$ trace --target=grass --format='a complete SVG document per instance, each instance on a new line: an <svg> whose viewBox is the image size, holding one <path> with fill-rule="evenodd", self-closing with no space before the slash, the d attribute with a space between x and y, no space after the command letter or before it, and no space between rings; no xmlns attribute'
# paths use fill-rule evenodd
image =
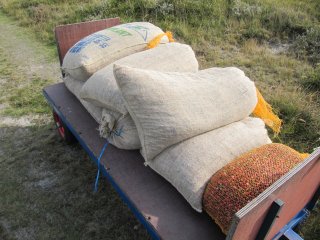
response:
<svg viewBox="0 0 320 240"><path fill-rule="evenodd" d="M303 77L302 86L306 88L306 90L315 92L319 93L320 91L320 63L319 63L314 70L309 72ZM316 99L319 101L320 99Z"/></svg>
<svg viewBox="0 0 320 240"><path fill-rule="evenodd" d="M286 0L282 1L272 0L206 0L202 1L180 0L132 0L128 1L120 0L111 0L107 1L95 0L90 1L84 0L0 0L0 6L6 14L14 18L21 26L30 29L36 39L46 46L39 54L50 51L54 48L55 41L52 31L55 25L119 16L123 22L132 21L150 21L167 30L171 30L179 41L190 44L196 52L201 68L205 68L213 66L236 66L242 69L257 85L265 97L272 105L284 122L281 134L273 137L273 141L284 143L302 152L310 152L320 145L320 34L320 5L317 0ZM0 108L0 115L15 117L21 117L30 114L48 115L48 108L40 93L41 88L52 80L32 74L26 79L24 73L14 71L20 67L11 61L12 56L5 49L0 47L0 56L5 60L0 62L0 105L6 105L4 109ZM315 212L301 230L306 239L315 239L319 234L320 219L316 208ZM47 124L41 129L36 130L34 136L42 136L42 131L51 132ZM0 227L0 236L9 236L5 229ZM84 230L76 225L74 230L84 234ZM81 216L90 217L83 212ZM86 223L79 221L79 226ZM41 154L36 159L42 159ZM130 232L130 227L124 231ZM58 200L53 204L60 204ZM82 159L85 155L79 155ZM77 187L71 187L74 191ZM27 140L32 141L30 136Z"/></svg>
<svg viewBox="0 0 320 240"><path fill-rule="evenodd" d="M0 202L0 239L6 240L13 239L148 239L147 233L137 222L133 215L119 198L111 186L103 180L100 181L99 193L92 192L96 169L86 154L79 145L67 146L58 138L52 123L43 125L27 127L3 127L0 131L1 150L5 152L5 156L1 155L0 167L1 183L0 189L1 193ZM18 143L17 138L23 138Z"/></svg>
<svg viewBox="0 0 320 240"><path fill-rule="evenodd" d="M306 4L296 0L277 1L273 0L206 0L202 1L180 0L142 0L120 1L116 0L104 1L95 0L91 1L82 0L78 1L38 0L1 0L0 2L5 12L17 18L22 25L31 27L41 40L50 44L54 44L54 39L52 31L55 25L116 16L120 16L124 22L139 20L153 22L165 29L170 29L181 39L194 46L209 42L215 45L224 42L238 43L253 38L262 41L292 41L303 42L307 49L300 48L298 43L294 49L299 47L299 56L303 57L307 54L315 54L314 50L319 51L319 30L320 8L316 0L308 0ZM316 57L310 59L313 61L320 60Z"/></svg>
<svg viewBox="0 0 320 240"><path fill-rule="evenodd" d="M48 78L43 78L44 74L41 69L50 70L51 62L51 53L43 59L43 56L52 50L31 37L23 28L19 28L13 21L3 16L0 11L1 34L0 39L0 162L0 240L61 239L150 239L144 228L140 225L124 203L120 199L109 183L101 179L98 193L93 192L96 169L84 151L79 145L69 146L62 142L57 134L52 121L50 110L42 95L42 87L56 82L50 78L51 73L47 73ZM21 48L23 48L23 56L21 56ZM10 38L10 43L4 35ZM26 48L31 48L30 53Z"/></svg>
<svg viewBox="0 0 320 240"><path fill-rule="evenodd" d="M52 82L48 80L41 79L35 76L32 77L26 81L25 76L16 70L18 67L8 61L2 49L0 47L0 55L2 58L0 65L0 74L3 81L1 85L0 92L0 104L5 104L9 105L1 113L5 115L16 116L16 117L25 115L36 114L40 114L47 113L49 109L48 105L42 95L42 88Z"/></svg>

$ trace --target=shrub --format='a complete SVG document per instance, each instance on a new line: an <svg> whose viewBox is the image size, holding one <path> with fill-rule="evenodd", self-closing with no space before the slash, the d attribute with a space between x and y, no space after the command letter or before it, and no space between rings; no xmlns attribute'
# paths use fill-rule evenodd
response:
<svg viewBox="0 0 320 240"><path fill-rule="evenodd" d="M303 77L302 81L302 85L307 89L312 91L316 91L320 92L320 62L313 70Z"/></svg>
<svg viewBox="0 0 320 240"><path fill-rule="evenodd" d="M307 30L304 34L297 36L291 48L291 50L295 55L298 59L305 58L305 57L313 64L319 63L320 61L320 27L312 27Z"/></svg>

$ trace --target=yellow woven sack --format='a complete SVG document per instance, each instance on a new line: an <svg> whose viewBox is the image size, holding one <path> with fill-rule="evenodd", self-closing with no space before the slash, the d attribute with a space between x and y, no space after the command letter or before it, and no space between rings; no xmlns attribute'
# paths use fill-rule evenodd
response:
<svg viewBox="0 0 320 240"><path fill-rule="evenodd" d="M257 93L258 102L253 112L253 115L262 119L265 123L267 125L276 133L279 133L280 131L282 122L277 115L274 114L272 108L270 104L266 102L262 95L258 89L256 89Z"/></svg>
<svg viewBox="0 0 320 240"><path fill-rule="evenodd" d="M164 36L168 36L167 37L169 41L169 42L173 42L175 41L173 37L172 32L168 31L167 31L164 33L160 34L154 38L148 43L147 48L150 49L155 47L158 46L161 41L161 40Z"/></svg>

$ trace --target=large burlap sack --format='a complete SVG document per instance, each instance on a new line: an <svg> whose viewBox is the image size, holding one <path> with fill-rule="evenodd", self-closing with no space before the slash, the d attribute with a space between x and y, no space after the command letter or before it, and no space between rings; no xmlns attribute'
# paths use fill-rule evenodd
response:
<svg viewBox="0 0 320 240"><path fill-rule="evenodd" d="M80 95L80 91L83 85L83 82L78 81L69 76L67 76L63 78L63 80L64 82L69 91L74 94L85 108L89 113L95 120L96 122L100 123L100 122L102 115L102 110L101 108L90 103L86 101L81 99L79 95Z"/></svg>
<svg viewBox="0 0 320 240"><path fill-rule="evenodd" d="M146 161L150 161L158 154L168 147L189 138L200 134L226 125L233 122L241 120L250 115L257 103L257 97L254 83L240 70L236 68L214 68L201 71L197 73L177 73L161 72L131 68L115 65L114 70L114 74L123 97L124 97L126 106L137 127L142 148L141 152Z"/></svg>
<svg viewBox="0 0 320 240"><path fill-rule="evenodd" d="M164 44L152 49L130 55L115 62L115 64L119 64L132 67L137 67L141 69L147 69L160 71L179 72L198 72L198 63L194 53L190 46L184 44L174 43L167 43L169 44ZM98 106L114 110L124 114L128 113L122 96L119 90L113 74L113 63L95 73L87 80L82 89L80 95L81 98Z"/></svg>
<svg viewBox="0 0 320 240"><path fill-rule="evenodd" d="M263 121L257 118L248 118L191 138L168 148L161 153L152 161L147 164L171 183L184 197L194 209L200 212L202 211L202 198L205 187L211 176L216 172L235 158L248 151L255 148L271 142L269 138Z"/></svg>
<svg viewBox="0 0 320 240"><path fill-rule="evenodd" d="M65 76L63 79L63 81L68 90L79 99L80 99L80 93L82 86L83 88L84 83L76 80L69 76Z"/></svg>
<svg viewBox="0 0 320 240"><path fill-rule="evenodd" d="M121 149L132 150L138 149L141 147L140 140L138 134L137 129L130 115L128 114L119 117L116 112L111 112L107 109L102 109L102 116L99 128L100 136L104 137L113 145Z"/></svg>
<svg viewBox="0 0 320 240"><path fill-rule="evenodd" d="M255 198L299 163L303 161L302 155L289 147L281 144L268 144L248 152L237 158L221 169L212 176L205 190L203 198L203 208L221 228L226 235L230 227L234 214Z"/></svg>
<svg viewBox="0 0 320 240"><path fill-rule="evenodd" d="M79 99L81 103L90 114L99 124L99 132L101 137L105 138L113 145L121 149L132 150L139 149L141 146L137 130L131 116L127 114L123 116L119 113L108 109L104 109L96 106L86 101L79 98L79 94L82 87L84 83L80 81L75 80L68 76L63 79L67 88Z"/></svg>
<svg viewBox="0 0 320 240"><path fill-rule="evenodd" d="M105 29L92 34L84 38L71 47L64 58L62 68L64 72L71 75L74 79L84 81L88 79L91 75L105 66L119 59L134 53L145 50L148 42L163 32L161 29L148 22L135 22L131 23L128 23ZM164 37L161 41L164 43L168 42L168 38Z"/></svg>

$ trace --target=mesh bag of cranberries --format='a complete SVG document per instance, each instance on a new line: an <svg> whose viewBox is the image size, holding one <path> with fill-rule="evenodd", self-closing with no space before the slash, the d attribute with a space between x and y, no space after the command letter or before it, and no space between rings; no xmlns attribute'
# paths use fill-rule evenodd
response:
<svg viewBox="0 0 320 240"><path fill-rule="evenodd" d="M281 177L288 172L299 163L303 161L303 157L301 154L289 147L281 144L272 143L260 147L248 152L237 158L218 171L213 175L208 183L203 196L203 206L205 210L220 227L226 235L228 231L234 214L255 198Z"/></svg>

